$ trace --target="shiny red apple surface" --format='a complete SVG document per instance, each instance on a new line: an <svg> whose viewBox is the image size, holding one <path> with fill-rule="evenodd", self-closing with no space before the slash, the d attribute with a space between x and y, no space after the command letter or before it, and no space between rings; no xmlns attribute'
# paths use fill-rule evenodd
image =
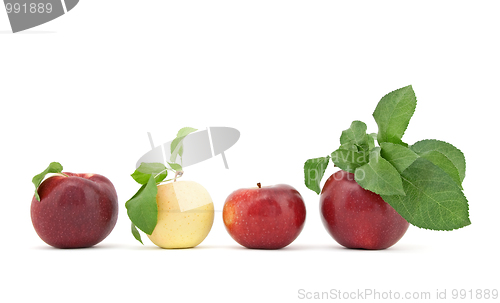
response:
<svg viewBox="0 0 500 303"><path fill-rule="evenodd" d="M33 197L31 205L31 219L36 232L45 243L58 248L80 248L93 246L106 238L114 228L118 217L118 200L116 191L110 180L99 174L78 174L65 172L64 175L56 175L48 178L41 183L38 189L40 201Z"/></svg>
<svg viewBox="0 0 500 303"><path fill-rule="evenodd" d="M393 245L401 239L409 227L409 223L400 215L387 203L379 195L364 189L355 181L354 174L340 170L329 177L322 190L320 198L320 210L323 223L330 235L340 244L348 248L377 249L384 249Z"/></svg>
<svg viewBox="0 0 500 303"><path fill-rule="evenodd" d="M298 236L302 230L305 222L306 214L306 210L304 202L301 195L296 189L289 185L283 184L261 187L258 183L258 187L241 189L235 191L229 195L225 202L223 210L223 218L226 229L232 238L241 245L248 248L263 249L280 249L292 243Z"/></svg>

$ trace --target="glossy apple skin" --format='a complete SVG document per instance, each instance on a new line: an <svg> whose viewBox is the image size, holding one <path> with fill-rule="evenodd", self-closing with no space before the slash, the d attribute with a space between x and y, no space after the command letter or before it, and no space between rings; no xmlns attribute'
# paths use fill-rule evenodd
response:
<svg viewBox="0 0 500 303"><path fill-rule="evenodd" d="M280 249L292 243L298 236L302 230L305 222L306 214L306 210L304 202L299 192L294 188L285 184L279 184L273 186L242 189L236 190L228 196L225 202L223 210L223 219L226 229L232 238L241 245L248 248L261 249Z"/></svg>
<svg viewBox="0 0 500 303"><path fill-rule="evenodd" d="M106 177L96 174L79 174L64 172L67 176L56 175L48 178L41 183L38 190L40 202L33 196L31 207L31 219L36 232L45 243L57 248L80 248L93 246L106 238L114 228L118 217L118 200L116 191L112 183Z"/></svg>
<svg viewBox="0 0 500 303"><path fill-rule="evenodd" d="M346 172L341 170L333 174L326 182L322 190L320 197L320 210L323 223L330 235L340 244L348 248L357 248L374 250L387 248L393 245L401 239L409 227L409 223L403 218L387 203L377 194L362 188L354 179L354 174Z"/></svg>

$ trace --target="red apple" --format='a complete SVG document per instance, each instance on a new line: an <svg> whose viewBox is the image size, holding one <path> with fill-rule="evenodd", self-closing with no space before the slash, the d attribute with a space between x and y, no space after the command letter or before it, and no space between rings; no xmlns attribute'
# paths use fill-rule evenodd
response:
<svg viewBox="0 0 500 303"><path fill-rule="evenodd" d="M330 234L338 243L348 248L377 249L384 249L390 247L400 240L405 233L410 224L403 218L387 203L379 195L364 189L355 181L354 174L340 170L329 177L322 190L320 198L320 208L323 223Z"/></svg>
<svg viewBox="0 0 500 303"><path fill-rule="evenodd" d="M33 225L40 238L48 244L58 248L79 248L92 246L100 242L108 236L116 224L118 213L118 203L117 194L113 185L106 177L96 174L77 174L64 172L65 175L55 175L44 180L40 185L38 189L40 201L33 197L31 205L31 216Z"/></svg>
<svg viewBox="0 0 500 303"><path fill-rule="evenodd" d="M256 188L240 189L235 191L229 195L225 202L223 210L223 221L228 232L235 241L248 248L267 249L277 249L285 247L294 241L302 230L305 222L306 214L306 210L304 202L299 192L291 186L283 184L263 187L258 183Z"/></svg>

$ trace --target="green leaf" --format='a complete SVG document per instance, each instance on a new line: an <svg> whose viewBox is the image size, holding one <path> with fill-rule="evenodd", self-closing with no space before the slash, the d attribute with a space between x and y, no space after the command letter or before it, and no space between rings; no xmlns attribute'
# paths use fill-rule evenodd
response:
<svg viewBox="0 0 500 303"><path fill-rule="evenodd" d="M394 91L384 96L379 102L373 114L378 126L378 135L377 139L379 143L384 142L389 142L407 146L401 140L412 116L416 107L416 97L411 85Z"/></svg>
<svg viewBox="0 0 500 303"><path fill-rule="evenodd" d="M381 156L394 166L400 173L413 163L419 156L409 148L401 145L387 142L383 142L380 144L381 148Z"/></svg>
<svg viewBox="0 0 500 303"><path fill-rule="evenodd" d="M189 127L183 127L185 128L181 128L178 132L177 135L178 139L180 137L184 137L193 132L197 131L197 129Z"/></svg>
<svg viewBox="0 0 500 303"><path fill-rule="evenodd" d="M320 183L329 162L329 156L325 157L321 157L307 160L304 165L304 171L305 183L306 187L312 190L318 194L321 192Z"/></svg>
<svg viewBox="0 0 500 303"><path fill-rule="evenodd" d="M180 148L179 148L177 153L180 157L182 162L182 159L184 147L181 141Z"/></svg>
<svg viewBox="0 0 500 303"><path fill-rule="evenodd" d="M435 140L423 140L414 144L410 147L413 151L419 155L432 151L438 151L449 159L457 169L459 176L460 184L462 183L465 177L466 171L466 161L463 153L457 148L451 144L443 141Z"/></svg>
<svg viewBox="0 0 500 303"><path fill-rule="evenodd" d="M180 164L174 163L170 163L170 162L168 163L171 168L176 171L182 171L182 166Z"/></svg>
<svg viewBox="0 0 500 303"><path fill-rule="evenodd" d="M131 199L126 202L127 214L134 225L150 236L157 224L158 208L156 200L157 190L157 186L154 178L151 175L148 182L142 186L139 190Z"/></svg>
<svg viewBox="0 0 500 303"><path fill-rule="evenodd" d="M457 169L454 165L445 155L440 152L436 151L430 151L423 153L419 156L428 160L446 172L457 184L460 188L461 189L463 189L461 183L459 173Z"/></svg>
<svg viewBox="0 0 500 303"><path fill-rule="evenodd" d="M356 151L341 149L341 148L331 153L331 157L332 161L336 166L345 171L349 172L354 173L355 169L367 163L368 161L368 153L364 151Z"/></svg>
<svg viewBox="0 0 500 303"><path fill-rule="evenodd" d="M348 150L359 151L363 150L368 152L371 148L375 147L373 134L366 134L367 127L365 123L360 121L353 121L349 129L343 131L340 138L341 148ZM356 149L353 149L353 146L356 146Z"/></svg>
<svg viewBox="0 0 500 303"><path fill-rule="evenodd" d="M368 151L372 150L375 146L375 141L377 137L377 133L371 133L366 135L366 140L368 144Z"/></svg>
<svg viewBox="0 0 500 303"><path fill-rule="evenodd" d="M144 245L142 241L141 236L135 225L132 222L131 225L131 229L132 233L136 240L138 240L140 243Z"/></svg>
<svg viewBox="0 0 500 303"><path fill-rule="evenodd" d="M146 184L149 180L151 176L155 177L155 182L158 183L162 181L166 178L168 173L167 169L165 165L161 163L148 163L142 162L139 167L135 170L133 174L131 174L134 180L140 184Z"/></svg>
<svg viewBox="0 0 500 303"><path fill-rule="evenodd" d="M63 169L62 165L60 163L56 162L51 162L47 168L42 172L41 173L36 175L32 178L32 182L35 186L35 196L38 201L40 201L40 198L38 192L38 188L43 180L44 180L45 176L50 173L61 173Z"/></svg>
<svg viewBox="0 0 500 303"><path fill-rule="evenodd" d="M345 143L340 145L339 149L350 151L358 152L360 149L357 145L351 142L347 142Z"/></svg>
<svg viewBox="0 0 500 303"><path fill-rule="evenodd" d="M410 223L421 228L436 230L451 230L460 228L470 224L468 209L468 201L454 180L444 171L427 159L420 157L413 162L402 174L403 186L406 195L382 195L382 198L388 203L404 218Z"/></svg>
<svg viewBox="0 0 500 303"><path fill-rule="evenodd" d="M171 155L170 160L170 162L175 162L176 159L178 155L182 158L183 152L183 147L182 142L185 137L191 133L197 131L197 129L189 127L184 127L178 131L177 136L172 142L170 148Z"/></svg>
<svg viewBox="0 0 500 303"><path fill-rule="evenodd" d="M184 138L185 137L181 138L176 138L172 141L171 146L171 152L170 161L172 162L176 161L178 154L182 159L183 149L182 141Z"/></svg>
<svg viewBox="0 0 500 303"><path fill-rule="evenodd" d="M406 195L403 189L401 177L398 171L388 161L381 157L380 153L381 147L376 147L369 153L369 162L366 164L357 168L354 173L356 182L365 189L380 195Z"/></svg>
<svg viewBox="0 0 500 303"><path fill-rule="evenodd" d="M365 143L366 143L366 133L367 127L365 123L360 121L353 121L349 129L343 131L340 138L340 143L343 144L348 142L352 142L357 145L360 146Z"/></svg>

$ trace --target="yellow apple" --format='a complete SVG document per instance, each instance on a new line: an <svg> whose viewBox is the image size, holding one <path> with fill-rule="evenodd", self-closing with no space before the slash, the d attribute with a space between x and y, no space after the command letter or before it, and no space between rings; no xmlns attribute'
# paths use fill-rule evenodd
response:
<svg viewBox="0 0 500 303"><path fill-rule="evenodd" d="M158 185L157 201L158 209L158 219L157 224L152 234L147 236L156 245L163 248L189 248L194 247L201 243L206 237L210 231L214 220L214 207L213 202L207 190L199 184L193 181L177 181Z"/></svg>

